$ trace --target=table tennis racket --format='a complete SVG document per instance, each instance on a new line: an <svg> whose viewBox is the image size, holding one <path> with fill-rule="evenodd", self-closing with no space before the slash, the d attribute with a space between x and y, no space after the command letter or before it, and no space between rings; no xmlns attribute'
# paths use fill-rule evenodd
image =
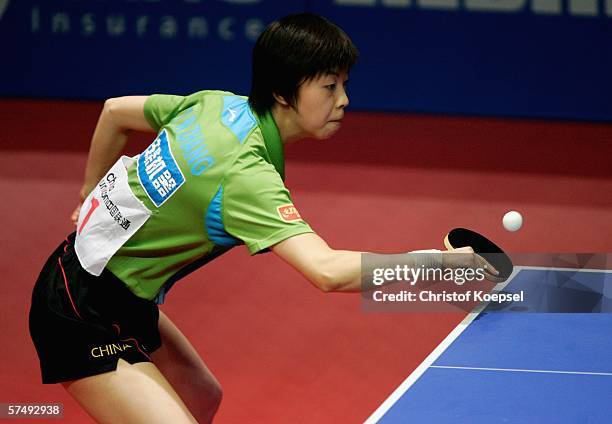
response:
<svg viewBox="0 0 612 424"><path fill-rule="evenodd" d="M493 266L500 273L497 277L504 281L510 276L513 270L513 265L511 260L507 254L498 246L484 236L474 231L464 228L453 228L446 236L444 240L444 245L448 250L469 246L478 254Z"/></svg>

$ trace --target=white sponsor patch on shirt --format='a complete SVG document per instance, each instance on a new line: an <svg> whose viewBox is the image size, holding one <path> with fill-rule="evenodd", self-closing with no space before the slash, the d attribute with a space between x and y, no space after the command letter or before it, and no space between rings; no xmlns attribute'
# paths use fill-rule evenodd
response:
<svg viewBox="0 0 612 424"><path fill-rule="evenodd" d="M85 200L81 209L77 225L77 234L75 244L75 249L82 267L90 273L97 276L101 274L104 268L110 259L129 238L147 221L151 214L147 207L136 198L129 186L127 169L134 165L139 157L131 158L123 155L105 175Z"/></svg>

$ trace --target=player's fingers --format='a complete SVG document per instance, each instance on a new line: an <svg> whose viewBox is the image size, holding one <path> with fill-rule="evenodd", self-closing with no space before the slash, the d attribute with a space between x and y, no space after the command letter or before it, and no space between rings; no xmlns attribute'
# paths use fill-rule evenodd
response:
<svg viewBox="0 0 612 424"><path fill-rule="evenodd" d="M442 257L442 261L443 267L448 268L452 268L473 267L473 252L471 247L462 247L460 248L454 249L443 252Z"/></svg>
<svg viewBox="0 0 612 424"><path fill-rule="evenodd" d="M474 251L472 247L470 246L463 246L465 247L460 247L452 250L452 252L457 253L474 253Z"/></svg>
<svg viewBox="0 0 612 424"><path fill-rule="evenodd" d="M492 265L481 256L477 254L475 254L476 259L479 267L481 267L487 273L492 275L497 276L499 275L499 271Z"/></svg>
<svg viewBox="0 0 612 424"><path fill-rule="evenodd" d="M486 280L495 283L500 283L505 281L505 279L501 277L487 273L486 271L484 276Z"/></svg>
<svg viewBox="0 0 612 424"><path fill-rule="evenodd" d="M72 213L70 217L70 219L73 223L75 226L77 223L78 219L82 205L82 203L79 203L78 205Z"/></svg>
<svg viewBox="0 0 612 424"><path fill-rule="evenodd" d="M480 263L479 267L484 270L484 275L485 279L491 282L498 283L504 282L505 278L501 277L499 271L492 265L481 256L476 254Z"/></svg>

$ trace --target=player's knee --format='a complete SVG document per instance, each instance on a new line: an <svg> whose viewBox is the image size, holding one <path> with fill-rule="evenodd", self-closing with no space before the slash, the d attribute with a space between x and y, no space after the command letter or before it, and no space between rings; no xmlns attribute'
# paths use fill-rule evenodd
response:
<svg viewBox="0 0 612 424"><path fill-rule="evenodd" d="M205 405L207 409L212 409L216 410L219 406L222 400L223 396L223 391L221 386L216 379L212 381L207 381L206 387L199 391L198 397L199 397L201 404Z"/></svg>
<svg viewBox="0 0 612 424"><path fill-rule="evenodd" d="M194 410L192 412L198 423L207 423L212 422L213 419L220 406L223 396L223 392L221 386L217 383L207 387L199 393L198 400L198 407Z"/></svg>
<svg viewBox="0 0 612 424"><path fill-rule="evenodd" d="M221 403L223 396L223 391L221 385L217 382L213 387L209 394L211 405L215 406L215 410L218 409L218 408Z"/></svg>

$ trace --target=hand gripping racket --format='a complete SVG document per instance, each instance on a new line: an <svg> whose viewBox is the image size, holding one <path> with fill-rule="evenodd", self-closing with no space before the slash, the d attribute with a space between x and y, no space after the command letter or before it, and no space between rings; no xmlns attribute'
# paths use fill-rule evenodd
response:
<svg viewBox="0 0 612 424"><path fill-rule="evenodd" d="M479 255L492 265L499 273L498 278L504 282L510 276L513 270L513 265L511 260L507 254L499 247L494 243L482 235L474 231L463 228L454 228L446 236L444 240L444 245L448 250L469 246Z"/></svg>

